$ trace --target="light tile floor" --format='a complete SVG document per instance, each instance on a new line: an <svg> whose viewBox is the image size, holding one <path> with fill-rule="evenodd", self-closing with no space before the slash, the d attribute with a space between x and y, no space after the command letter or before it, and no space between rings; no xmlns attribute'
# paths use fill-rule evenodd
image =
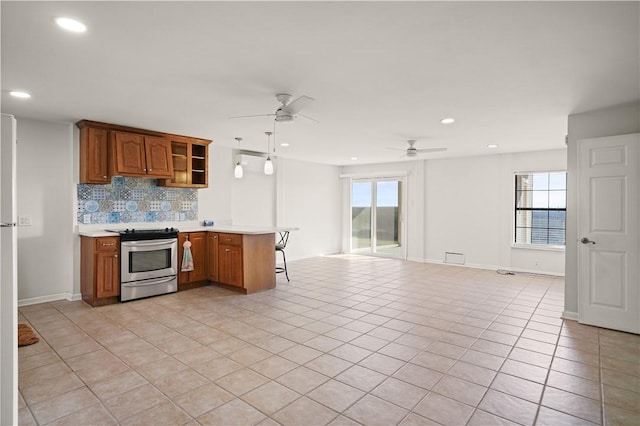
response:
<svg viewBox="0 0 640 426"><path fill-rule="evenodd" d="M640 424L640 337L559 319L563 306L563 279L525 274L505 276L492 271L361 256L327 256L289 263L290 284L279 273L277 289L246 296L213 286L96 309L80 302L59 301L20 308L19 321L30 323L42 338L39 343L19 349L20 424L87 424L354 425L487 425Z"/></svg>

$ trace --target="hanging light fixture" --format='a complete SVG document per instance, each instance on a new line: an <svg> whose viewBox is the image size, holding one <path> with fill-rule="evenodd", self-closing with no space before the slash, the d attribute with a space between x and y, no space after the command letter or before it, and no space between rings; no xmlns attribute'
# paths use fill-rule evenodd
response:
<svg viewBox="0 0 640 426"><path fill-rule="evenodd" d="M274 170L273 163L270 157L270 138L272 134L272 132L265 132L265 133L268 137L268 148L267 155L268 155L264 165L264 171L265 175L272 175Z"/></svg>
<svg viewBox="0 0 640 426"><path fill-rule="evenodd" d="M243 176L243 168L238 158L234 170L234 177L240 180ZM238 142L238 146L239 146L242 139L242 138L237 137L234 139Z"/></svg>

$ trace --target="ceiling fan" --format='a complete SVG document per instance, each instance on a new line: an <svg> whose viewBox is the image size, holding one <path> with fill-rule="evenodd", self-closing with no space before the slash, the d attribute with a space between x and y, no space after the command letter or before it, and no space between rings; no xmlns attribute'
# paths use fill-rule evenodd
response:
<svg viewBox="0 0 640 426"><path fill-rule="evenodd" d="M309 117L298 113L313 101L314 99L305 95L300 96L296 100L292 101L293 96L289 94L280 94L276 94L276 99L282 104L274 113L266 114L239 116L230 117L230 119L236 119L258 117L263 117L274 116L276 122L289 122L294 121L298 116L314 122L318 122L319 121Z"/></svg>
<svg viewBox="0 0 640 426"><path fill-rule="evenodd" d="M405 149L391 148L386 149L400 151L405 151L405 155L408 157L416 157L420 154L426 153L446 151L448 148L430 148L418 149L414 147L416 140L407 140L409 147Z"/></svg>

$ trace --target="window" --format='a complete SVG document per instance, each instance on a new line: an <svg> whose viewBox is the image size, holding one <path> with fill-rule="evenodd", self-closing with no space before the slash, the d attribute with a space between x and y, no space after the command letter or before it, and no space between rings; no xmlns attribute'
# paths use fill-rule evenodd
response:
<svg viewBox="0 0 640 426"><path fill-rule="evenodd" d="M550 173L528 173L515 175L515 225L514 240L516 244L565 246L566 212L566 172L552 172Z"/></svg>

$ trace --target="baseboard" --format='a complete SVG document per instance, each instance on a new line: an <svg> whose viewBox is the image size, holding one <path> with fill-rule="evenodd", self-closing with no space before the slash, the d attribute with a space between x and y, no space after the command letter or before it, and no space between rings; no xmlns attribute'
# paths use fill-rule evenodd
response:
<svg viewBox="0 0 640 426"><path fill-rule="evenodd" d="M413 257L407 257L407 261L417 262L420 263L424 263L426 262L425 259L421 258Z"/></svg>
<svg viewBox="0 0 640 426"><path fill-rule="evenodd" d="M44 303L61 300L68 299L69 293L60 293L58 294L54 294L45 296L41 296L23 299L18 299L18 307L27 306L37 304Z"/></svg>
<svg viewBox="0 0 640 426"><path fill-rule="evenodd" d="M75 301L82 300L82 294L80 293L73 294L69 293L67 293L67 295L66 299L70 301Z"/></svg>
<svg viewBox="0 0 640 426"><path fill-rule="evenodd" d="M566 275L562 273L544 271L538 270L530 270L517 268L513 268L504 266L491 265L475 264L453 264L445 263L441 260L433 259L424 259L423 262L428 263L444 265L458 267L463 267L476 269L489 270L498 271L496 270L507 271L517 273L521 273L541 275L545 275L557 277L563 277Z"/></svg>
<svg viewBox="0 0 640 426"><path fill-rule="evenodd" d="M578 321L579 319L579 315L577 312L567 311L563 311L561 317L561 318L569 320Z"/></svg>
<svg viewBox="0 0 640 426"><path fill-rule="evenodd" d="M18 299L18 307L26 306L43 303L51 302L61 300L77 301L82 299L81 293L74 294L66 292L67 293L62 293L23 299Z"/></svg>

